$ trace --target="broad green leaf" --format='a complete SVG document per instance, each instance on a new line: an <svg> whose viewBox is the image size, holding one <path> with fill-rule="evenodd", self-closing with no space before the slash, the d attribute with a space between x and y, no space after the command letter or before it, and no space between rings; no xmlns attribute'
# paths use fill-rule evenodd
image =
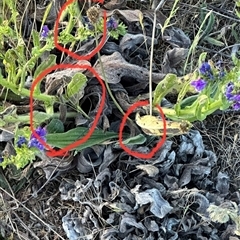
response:
<svg viewBox="0 0 240 240"><path fill-rule="evenodd" d="M206 95L203 95L199 96L196 102L197 102L197 105L195 109L195 113L197 118L197 120L201 121L205 119L207 116L207 114L204 114L204 110L203 110L206 105L209 105L207 104L208 100L208 96ZM206 108L205 110L207 110Z"/></svg>
<svg viewBox="0 0 240 240"><path fill-rule="evenodd" d="M72 78L72 79L68 85L67 88L67 95L69 98L74 96L76 94L86 86L87 78L84 74L80 73L76 73Z"/></svg>
<svg viewBox="0 0 240 240"><path fill-rule="evenodd" d="M183 109L186 107L191 105L197 100L198 96L199 95L193 95L191 96L190 96L186 98L181 101L180 108Z"/></svg>
<svg viewBox="0 0 240 240"><path fill-rule="evenodd" d="M64 131L64 126L63 122L59 119L54 118L54 119L51 120L49 124L48 124L46 128L48 133L63 133Z"/></svg>
<svg viewBox="0 0 240 240"><path fill-rule="evenodd" d="M52 146L54 147L63 148L71 144L85 136L89 131L89 128L83 127L78 127L67 131L69 132L61 133L47 134L46 139L47 137L47 143ZM88 140L75 148L74 149L79 151L88 147L94 146L95 145L100 144L106 141L114 138L118 138L118 134L114 132L105 132L102 130L96 129Z"/></svg>
<svg viewBox="0 0 240 240"><path fill-rule="evenodd" d="M143 134L139 134L139 135L132 137L128 138L125 140L123 142L124 145L134 145L141 144L145 143L147 139L146 138ZM119 142L115 144L115 147L120 147L120 146Z"/></svg>

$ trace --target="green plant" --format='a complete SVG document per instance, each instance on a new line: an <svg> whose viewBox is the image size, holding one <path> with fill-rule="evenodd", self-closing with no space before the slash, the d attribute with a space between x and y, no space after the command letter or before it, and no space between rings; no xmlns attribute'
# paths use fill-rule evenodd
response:
<svg viewBox="0 0 240 240"><path fill-rule="evenodd" d="M16 9L14 1L3 1L11 13L11 18L7 19L1 18L0 35L0 43L11 42L11 48L6 50L4 47L0 48L0 61L4 66L4 71L0 72L0 85L6 89L5 94L6 101L10 95L14 99L18 99L18 96L28 98L30 94L30 90L26 87L26 80L27 76L32 76L33 80L37 78L41 72L52 66L56 65L56 56L49 53L54 47L53 30L50 30L43 20L40 32L33 29L31 33L32 39L32 48L26 45L17 24L18 13ZM64 133L64 127L61 122L61 131L57 128L59 121L56 123L61 113L54 113L53 107L55 103L60 101L64 104L70 103L76 106L76 110L78 110L88 117L80 108L78 104L79 100L77 96L87 84L87 77L81 73L76 73L66 87L65 91L60 98L54 95L42 93L40 89L41 84L37 84L34 90L34 100L38 100L44 104L46 112L34 111L33 113L35 126L52 119L47 126L48 135L45 131L42 140L47 141L53 147L63 147L75 141L85 135L88 130L87 128L76 128ZM34 160L44 148L33 135L28 127L18 129L19 123L24 124L29 124L29 115L18 115L16 112L16 107L13 105L1 111L0 126L2 127L11 124L16 126L14 142L15 153L10 155L4 151L0 159L0 165L4 168L9 165L14 165L18 169L23 168ZM87 17L82 17L80 11L77 7L77 0L69 6L63 14L64 16L69 15L69 20L65 28L59 33L58 42L66 46L72 49L75 43L86 40L103 32L103 18L99 16L93 26L93 22ZM90 146L104 142L112 138L117 138L117 134L112 132L104 132L100 130L96 130L88 141L74 150L80 150ZM126 26L116 20L111 16L107 21L108 34L115 39L126 33ZM66 112L67 118L76 116L77 112ZM38 128L35 130L40 137L43 129ZM44 54L49 57L39 64L39 63ZM43 19L45 19L51 6L49 6L44 15Z"/></svg>
<svg viewBox="0 0 240 240"><path fill-rule="evenodd" d="M37 65L43 54L47 55L54 47L53 30L47 30L47 26L42 23L41 32L37 32L34 28L31 33L33 47L29 49L20 33L20 31L17 26L17 21L18 13L14 4L13 1L5 2L11 12L11 19L3 19L2 25L0 27L0 40L1 46L4 46L4 42L11 42L11 47L7 51L3 48L0 48L0 62L3 62L5 69L5 77L3 76L3 72L0 72L0 85L7 89L5 98L7 99L9 90L11 90L16 96L29 97L30 93L29 89L25 87L27 76L31 76L34 80L43 70L56 64L56 56L51 54L39 65ZM99 18L95 25L95 28L91 28L91 23L85 16L85 20L80 16L80 12L76 6L76 2L72 3L64 14L64 15L69 14L69 20L66 27L60 32L58 40L60 44L69 45L70 43L70 49L76 42L85 40L98 34L103 32L103 18ZM38 100L43 102L47 113L49 114L53 114L53 104L59 100L55 97L47 94L41 93L39 83L34 92L34 99ZM114 39L126 33L126 26L110 17L107 22L108 26L108 32ZM72 34L73 30L77 25L78 27L74 34Z"/></svg>
<svg viewBox="0 0 240 240"><path fill-rule="evenodd" d="M240 67L240 60L234 58L235 67L228 71L225 70L220 62L215 64L214 63L205 61L206 53L202 53L199 59L199 69L194 72L183 77L178 77L173 74L168 74L158 85L155 89L153 103L155 105L159 104L164 97L169 93L174 91L178 94L177 100L173 108L163 108L165 115L172 120L187 120L191 122L199 120L201 121L218 109L225 110L232 106L233 109L238 110L239 108L239 95L240 83L239 79Z"/></svg>
<svg viewBox="0 0 240 240"><path fill-rule="evenodd" d="M225 203L221 204L223 205L217 206L213 204L210 205L207 210L209 212L209 216L212 221L215 222L222 223L226 223L231 219L235 224L236 225L235 230L235 234L239 236L240 236L240 219L239 210L237 204L234 202L229 202Z"/></svg>

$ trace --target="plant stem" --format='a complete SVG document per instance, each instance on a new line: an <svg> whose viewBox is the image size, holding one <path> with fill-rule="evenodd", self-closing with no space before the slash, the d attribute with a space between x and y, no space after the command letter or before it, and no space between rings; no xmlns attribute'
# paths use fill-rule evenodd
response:
<svg viewBox="0 0 240 240"><path fill-rule="evenodd" d="M118 103L114 96L113 95L108 83L107 80L103 66L103 64L101 60L101 56L99 51L97 54L98 54L98 58L100 65L102 74L103 74L104 81L107 89L108 93L113 101L115 105L122 114L124 115L125 113L121 107ZM96 44L98 47L99 42L98 44L97 32L96 25L95 27L95 34Z"/></svg>
<svg viewBox="0 0 240 240"><path fill-rule="evenodd" d="M29 123L29 114L25 115L8 115L3 117L3 121L6 123ZM60 117L60 113L58 112L59 113L50 114L46 114L46 118L45 120L53 118L58 118ZM68 118L72 118L76 117L78 113L76 112L67 112L66 117ZM33 120L35 121L33 122L38 122L37 118Z"/></svg>
<svg viewBox="0 0 240 240"><path fill-rule="evenodd" d="M152 95L152 76L153 60L154 44L155 35L156 25L156 17L157 19L156 13L159 9L164 3L167 0L161 0L161 1L158 5L154 11L154 16L153 27L151 43L151 47L150 62L149 80L149 95L150 111L150 115L152 115L153 102Z"/></svg>
<svg viewBox="0 0 240 240"><path fill-rule="evenodd" d="M28 89L22 88L19 92L19 89L16 89L16 88L15 84L11 83L12 82L6 81L0 74L0 85L9 89L17 95L20 95L28 97L30 96L30 92ZM35 99L45 102L53 103L56 100L54 96L50 96L45 94L33 94Z"/></svg>

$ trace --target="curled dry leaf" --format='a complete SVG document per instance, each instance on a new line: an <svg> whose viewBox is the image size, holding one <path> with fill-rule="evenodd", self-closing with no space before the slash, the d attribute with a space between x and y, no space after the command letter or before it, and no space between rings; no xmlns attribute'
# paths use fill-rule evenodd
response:
<svg viewBox="0 0 240 240"><path fill-rule="evenodd" d="M223 196L228 194L229 192L229 183L230 179L228 175L226 174L228 173L225 173L219 172L217 176L217 180L216 189L219 193L223 195Z"/></svg>
<svg viewBox="0 0 240 240"><path fill-rule="evenodd" d="M119 52L116 52L109 56L102 56L101 59L103 64L104 70L106 77L106 81L109 83L113 83L113 84L121 82L121 79L124 77L130 79L134 79L141 84L144 84L144 88L140 89L145 89L148 84L149 74L149 73L148 69L132 64L128 63L122 56ZM165 74L159 73L153 73L153 82L157 84L158 83L165 77ZM95 69L101 77L103 79L104 79L100 64L97 62L94 67ZM140 87L135 85L134 88L138 88Z"/></svg>
<svg viewBox="0 0 240 240"><path fill-rule="evenodd" d="M76 162L74 161L72 153L69 157L63 158L62 159L57 157L51 158L42 153L39 153L38 156L41 160L42 161L34 162L34 168L38 167L43 169L44 172L47 180L52 179L53 179L59 175L61 173L67 172L68 171L76 166Z"/></svg>
<svg viewBox="0 0 240 240"><path fill-rule="evenodd" d="M189 48L191 44L191 40L190 39L181 29L175 27L169 26L171 27L166 28L162 36L163 40L175 47L185 48ZM167 18L164 14L161 13L161 11L158 11L157 14L156 28L161 29L165 22ZM151 21L153 24L154 18L154 10L144 10L143 13L144 17Z"/></svg>
<svg viewBox="0 0 240 240"><path fill-rule="evenodd" d="M0 133L1 131L0 136L0 142L7 142L14 138L14 134L13 132L8 130L4 128L0 128Z"/></svg>
<svg viewBox="0 0 240 240"><path fill-rule="evenodd" d="M205 215L207 218L208 213L207 215L207 210L209 206L209 201L203 194L195 192L190 194L193 198L196 204L197 203L199 205L196 210L199 214Z"/></svg>
<svg viewBox="0 0 240 240"><path fill-rule="evenodd" d="M133 230L135 230L133 229L136 228L142 230L144 234L143 236L143 240L146 237L147 231L145 227L144 226L141 221L139 222L137 222L136 217L130 214L126 213L122 216L122 220L121 220L119 229L121 233L125 233L129 231L129 228ZM135 227L134 228L133 228L131 227Z"/></svg>
<svg viewBox="0 0 240 240"><path fill-rule="evenodd" d="M156 217L160 218L164 218L172 209L172 208L168 202L164 199L163 198L159 190L154 188L152 188L140 193L136 192L135 193L135 198L137 203L141 205L144 205L149 203L151 204L150 209L150 210Z"/></svg>
<svg viewBox="0 0 240 240"><path fill-rule="evenodd" d="M188 48L189 48L191 44L191 40L190 39L181 29L174 27L170 27L166 29L163 34L163 39L173 46L173 47Z"/></svg>
<svg viewBox="0 0 240 240"><path fill-rule="evenodd" d="M168 74L166 73L171 73L178 74L179 66L185 59L187 55L188 51L188 49L182 48L174 48L172 49L167 51L165 54L162 66L162 72Z"/></svg>
<svg viewBox="0 0 240 240"><path fill-rule="evenodd" d="M203 154L205 149L202 139L202 137L199 131L195 130L191 130L188 135L192 141L192 142L194 145L196 149L195 150L194 155L194 159L198 159L202 157Z"/></svg>
<svg viewBox="0 0 240 240"><path fill-rule="evenodd" d="M167 17L160 11L157 11L156 16L156 24L158 28L162 28L159 26L163 26L165 21L166 21ZM153 24L154 18L154 10L144 10L143 13L144 18L149 19Z"/></svg>
<svg viewBox="0 0 240 240"><path fill-rule="evenodd" d="M51 94L56 91L61 87L59 86L66 86L71 80L76 73L85 71L86 70L81 68L71 69L70 68L68 69L60 70L56 72L49 74L46 76L45 91L46 94ZM82 60L77 63L77 65L81 66L82 65L86 65L91 66L91 64L87 61L86 60Z"/></svg>
<svg viewBox="0 0 240 240"><path fill-rule="evenodd" d="M126 6L127 0L112 0L108 2L103 5L103 7L109 10L111 10L123 8Z"/></svg>
<svg viewBox="0 0 240 240"><path fill-rule="evenodd" d="M116 9L112 11L107 11L107 17L114 15L120 16L119 17L124 19L129 22L137 22L139 21L139 17L142 13L141 11L136 9L137 10L122 10ZM103 15L103 10L102 12L102 17Z"/></svg>
<svg viewBox="0 0 240 240"><path fill-rule="evenodd" d="M92 171L94 167L98 166L102 163L102 159L104 150L104 147L97 145L82 150L75 158L77 158L77 168L80 173L87 173Z"/></svg>
<svg viewBox="0 0 240 240"><path fill-rule="evenodd" d="M120 42L120 46L119 44L123 57L127 60L129 61L135 56L140 56L142 60L143 59L147 58L149 55L148 51L146 49L146 45L147 47L151 46L151 37L145 36L142 34L130 34L128 33L124 35ZM157 42L155 39L154 43L157 44Z"/></svg>
<svg viewBox="0 0 240 240"><path fill-rule="evenodd" d="M146 172L149 176L150 177L154 177L159 173L159 169L156 167L152 165L148 164L147 165L139 164L141 165L137 165L136 168L139 169L140 169Z"/></svg>

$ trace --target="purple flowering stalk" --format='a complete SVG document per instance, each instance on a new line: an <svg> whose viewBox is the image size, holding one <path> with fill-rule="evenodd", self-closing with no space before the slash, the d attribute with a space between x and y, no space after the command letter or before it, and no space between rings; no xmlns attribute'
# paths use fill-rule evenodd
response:
<svg viewBox="0 0 240 240"><path fill-rule="evenodd" d="M226 86L225 95L226 99L230 102L232 102L232 108L235 110L239 110L240 108L240 91L239 91L235 93L235 88L234 90L235 86L233 82L229 82Z"/></svg>
<svg viewBox="0 0 240 240"><path fill-rule="evenodd" d="M40 142L34 135L32 132L30 139L28 143L26 139L24 136L19 136L17 141L16 143L18 148L20 148L26 145L30 148L33 147L37 148L42 151L43 149L44 151L44 147ZM45 142L46 142L46 133L47 133L45 128L38 127L35 131L36 134Z"/></svg>
<svg viewBox="0 0 240 240"><path fill-rule="evenodd" d="M210 82L214 82L215 78L213 72L213 71L209 63L207 62L203 62L199 69L199 74L200 72L201 77L197 80L192 81L190 85L194 87L196 91L201 92L208 84L208 80L210 80ZM218 80L224 77L225 76L225 72L224 72L220 61L219 60L216 64L216 67L220 70L218 74L218 78L216 75L216 80Z"/></svg>
<svg viewBox="0 0 240 240"><path fill-rule="evenodd" d="M30 148L33 147L37 148L42 151L43 149L44 151L44 147L40 142L34 135L32 132L28 145ZM46 142L46 133L47 133L45 128L38 127L35 131L35 132L41 139L42 140L45 142Z"/></svg>

